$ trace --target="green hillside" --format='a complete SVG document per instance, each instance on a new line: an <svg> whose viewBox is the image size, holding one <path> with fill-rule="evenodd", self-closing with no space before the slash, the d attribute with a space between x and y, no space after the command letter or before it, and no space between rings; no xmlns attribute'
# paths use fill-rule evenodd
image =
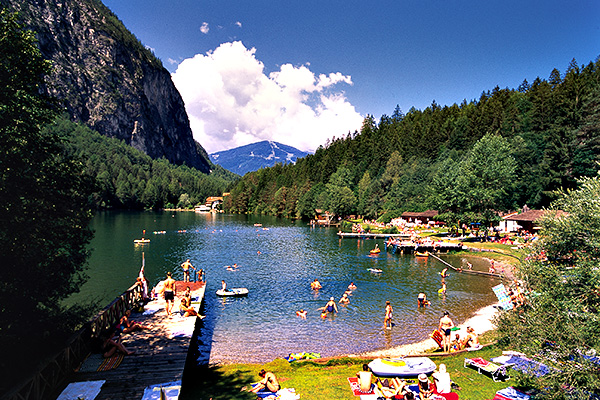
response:
<svg viewBox="0 0 600 400"><path fill-rule="evenodd" d="M563 75L555 68L547 80L538 78L530 84L525 80L518 89L498 88L483 92L478 100L442 107L434 102L424 110L411 109L405 115L397 106L391 116L384 115L378 122L371 116L366 117L360 130L330 141L293 165L277 166L247 174L234 188L225 208L233 212L270 214L291 217L312 217L315 208L328 210L342 215L357 214L367 217L387 219L404 211L423 211L429 208L466 214L472 219L490 219L490 210L508 210L527 204L531 209L549 205L554 190L561 188L574 188L578 177L595 176L600 158L600 60L580 67L573 59Z"/></svg>
<svg viewBox="0 0 600 400"><path fill-rule="evenodd" d="M185 208L204 202L208 196L219 196L239 177L213 164L211 174L207 175L193 168L173 165L165 159L154 160L120 140L106 137L81 124L74 123L63 117L46 128L50 133L66 138L66 152L80 160L83 171L95 180L96 186L93 196L93 204L99 208L154 209L178 207Z"/></svg>

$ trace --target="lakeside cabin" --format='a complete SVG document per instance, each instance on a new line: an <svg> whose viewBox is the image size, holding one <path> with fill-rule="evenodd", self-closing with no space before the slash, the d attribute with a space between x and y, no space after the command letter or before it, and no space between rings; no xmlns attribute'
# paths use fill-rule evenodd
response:
<svg viewBox="0 0 600 400"><path fill-rule="evenodd" d="M508 224L512 222L511 229L515 229L516 232L520 229L528 232L533 233L541 228L539 224L539 220L547 213L556 213L556 216L566 215L565 211L559 210L555 211L551 210L532 210L523 208L526 210L519 214L516 213L507 215L503 218L506 223L504 226L507 228L507 232L509 226Z"/></svg>

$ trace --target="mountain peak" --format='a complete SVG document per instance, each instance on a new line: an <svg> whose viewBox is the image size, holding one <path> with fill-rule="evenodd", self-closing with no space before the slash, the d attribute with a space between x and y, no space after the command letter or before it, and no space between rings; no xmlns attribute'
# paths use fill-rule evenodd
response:
<svg viewBox="0 0 600 400"><path fill-rule="evenodd" d="M269 141L265 140L231 149L210 154L211 160L215 163L234 173L241 175L266 167L271 167L278 163L295 163L298 158L302 158L309 154L290 146L273 141Z"/></svg>

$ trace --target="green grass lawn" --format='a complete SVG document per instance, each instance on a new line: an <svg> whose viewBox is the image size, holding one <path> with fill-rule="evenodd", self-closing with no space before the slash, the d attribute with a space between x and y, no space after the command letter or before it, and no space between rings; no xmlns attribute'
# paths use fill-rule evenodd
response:
<svg viewBox="0 0 600 400"><path fill-rule="evenodd" d="M185 400L204 400L255 399L254 395L240 391L242 387L259 380L258 372L262 368L275 373L283 388L294 388L301 398L307 400L358 400L359 396L354 396L346 378L354 376L361 368L362 364L371 361L354 358L338 358L323 362L302 361L289 364L285 359L278 359L266 364L236 364L208 367L194 371L193 376L187 375L184 379L184 387L180 399ZM497 391L515 383L512 379L506 382L495 382L489 377L463 365L465 357L481 357L488 360L501 354L501 349L492 345L476 352L468 352L446 357L431 357L436 364L445 363L452 379L461 389L456 391L461 399L474 400L492 399ZM193 379L195 388L191 390L186 390L186 379ZM509 369L510 376L516 376L517 373Z"/></svg>

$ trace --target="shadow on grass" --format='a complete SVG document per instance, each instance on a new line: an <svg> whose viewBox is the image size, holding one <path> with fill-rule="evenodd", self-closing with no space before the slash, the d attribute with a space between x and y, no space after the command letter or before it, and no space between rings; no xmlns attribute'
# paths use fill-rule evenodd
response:
<svg viewBox="0 0 600 400"><path fill-rule="evenodd" d="M193 385L183 385L179 399L184 400L207 400L256 399L256 395L241 390L242 386L250 387L252 382L250 370L240 370L235 373L225 374L216 366L198 366L186 370L186 374L184 378L184 382L194 381Z"/></svg>

